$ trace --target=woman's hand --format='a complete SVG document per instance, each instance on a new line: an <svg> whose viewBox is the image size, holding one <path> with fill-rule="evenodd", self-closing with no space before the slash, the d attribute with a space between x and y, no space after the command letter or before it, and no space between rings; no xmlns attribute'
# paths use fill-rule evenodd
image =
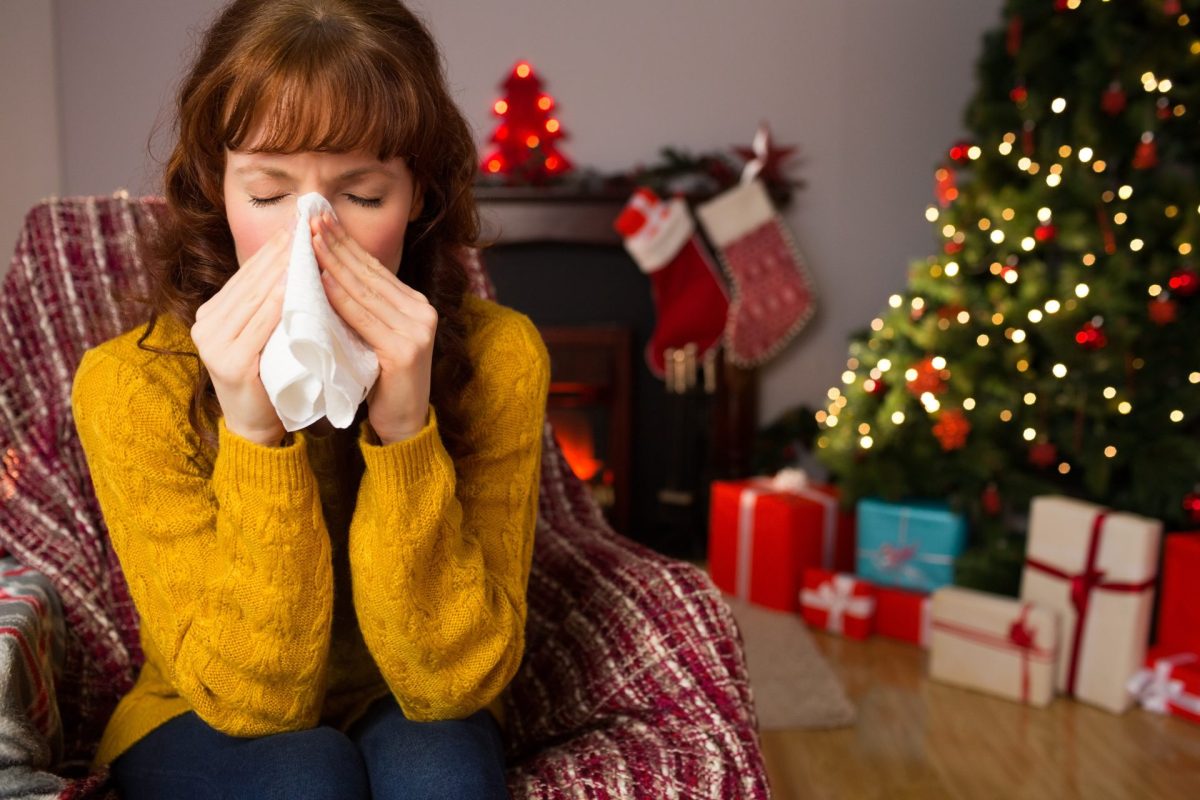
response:
<svg viewBox="0 0 1200 800"><path fill-rule="evenodd" d="M341 225L327 212L312 219L315 251L327 296L336 313L375 351L380 367L379 378L367 396L369 423L384 445L410 437L421 431L427 421L430 391L432 357L438 314L423 295L405 284L350 236Z"/></svg>
<svg viewBox="0 0 1200 800"><path fill-rule="evenodd" d="M259 444L278 445L286 431L267 394L259 374L259 361L267 340L280 321L288 262L294 228L279 231L244 262L215 295L197 308L190 333L199 355L211 377L228 430Z"/></svg>

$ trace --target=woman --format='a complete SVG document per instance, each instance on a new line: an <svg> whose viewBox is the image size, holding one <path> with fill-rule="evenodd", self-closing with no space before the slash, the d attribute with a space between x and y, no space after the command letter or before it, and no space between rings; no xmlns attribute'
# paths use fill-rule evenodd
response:
<svg viewBox="0 0 1200 800"><path fill-rule="evenodd" d="M478 219L470 188L478 162L469 129L447 93L438 51L425 26L396 0L236 0L219 13L178 93L178 140L165 171L166 215L150 247L151 313L147 323L86 352L75 376L71 402L103 514L140 618L145 665L109 721L95 758L127 798L505 797L500 695L521 663L549 366L543 342L527 317L469 294L463 260L478 241ZM312 219L310 232L330 304L379 357L380 373L351 427L340 431L326 421L286 434L258 375L258 357L279 319L296 198L310 191L329 199L337 219Z"/></svg>

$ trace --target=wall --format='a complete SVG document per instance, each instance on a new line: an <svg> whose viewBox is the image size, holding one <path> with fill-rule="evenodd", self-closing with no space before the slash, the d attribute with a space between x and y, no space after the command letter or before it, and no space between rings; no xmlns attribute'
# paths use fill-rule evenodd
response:
<svg viewBox="0 0 1200 800"><path fill-rule="evenodd" d="M521 0L485 4L466 0L415 0L443 47L449 81L481 144L495 124L489 110L504 77L518 59L529 59L559 102L560 119L571 136L563 149L577 164L611 172L656 159L664 144L702 152L749 143L761 118L770 121L777 142L801 147L793 174L808 182L786 217L813 270L819 293L820 313L794 343L763 370L762 415L765 422L799 401L818 406L845 366L847 333L866 324L904 284L908 259L931 253L936 243L923 211L932 199L932 170L948 145L961 134L961 112L972 90L981 32L999 23L1001 0L895 2L891 0L749 0L737 4L712 0L605 0ZM194 41L220 3L194 0L57 0L56 36L63 137L61 189L65 194L110 192L119 187L151 193L170 130L160 126L151 155L146 146L156 123L168 123L169 100ZM24 202L34 201L44 191L29 191Z"/></svg>
<svg viewBox="0 0 1200 800"><path fill-rule="evenodd" d="M4 190L0 195L0 279L8 271L12 252L25 214L38 199L58 193L61 182L61 161L57 96L57 69L54 30L54 10L52 0L30 0L26 2L8 2L3 5L0 26L0 107L5 111L0 117L0 172L4 181Z"/></svg>

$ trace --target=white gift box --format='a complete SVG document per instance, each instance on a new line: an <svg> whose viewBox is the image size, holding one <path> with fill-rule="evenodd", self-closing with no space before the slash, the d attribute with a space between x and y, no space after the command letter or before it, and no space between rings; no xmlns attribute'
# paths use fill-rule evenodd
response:
<svg viewBox="0 0 1200 800"><path fill-rule="evenodd" d="M1125 683L1143 664L1146 654L1162 525L1159 521L1066 497L1044 496L1032 500L1025 566L1022 575L1020 598L1057 611L1062 623L1062 645L1059 650L1055 683L1059 691L1118 714L1133 704Z"/></svg>
<svg viewBox="0 0 1200 800"><path fill-rule="evenodd" d="M931 607L931 646L929 667L931 677L942 682L982 691L1038 707L1046 706L1054 698L1054 670L1059 639L1058 618L1054 612L1027 602L957 587L944 587L933 592Z"/></svg>

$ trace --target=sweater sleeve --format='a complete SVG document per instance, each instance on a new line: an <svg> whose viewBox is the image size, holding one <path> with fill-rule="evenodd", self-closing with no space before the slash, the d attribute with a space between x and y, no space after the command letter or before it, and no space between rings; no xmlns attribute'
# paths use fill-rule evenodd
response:
<svg viewBox="0 0 1200 800"><path fill-rule="evenodd" d="M354 602L365 643L406 717L421 721L464 717L492 702L515 675L523 656L527 582L531 565L540 478L541 441L549 381L549 359L539 333L523 315L517 324L503 324L476 361L476 374L463 405L479 411L468 423L474 451L454 465L439 436L436 410L431 406L426 426L412 438L383 445L372 443L367 422L361 424L359 440L365 466L350 531L350 557Z"/></svg>
<svg viewBox="0 0 1200 800"><path fill-rule="evenodd" d="M258 736L316 726L323 701L333 599L330 545L303 437L284 447L266 447L233 434L218 420L219 449L209 473L197 460L184 405L134 366L110 354L94 350L85 353L71 387L73 414L103 517L138 612L146 655L203 720L219 731L236 736Z"/></svg>

